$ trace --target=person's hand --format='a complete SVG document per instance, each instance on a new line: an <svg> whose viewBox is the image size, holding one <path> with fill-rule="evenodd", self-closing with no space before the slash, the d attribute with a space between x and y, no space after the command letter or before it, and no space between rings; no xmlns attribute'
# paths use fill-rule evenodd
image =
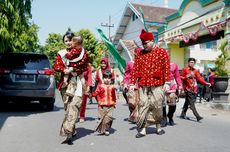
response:
<svg viewBox="0 0 230 152"><path fill-rule="evenodd" d="M88 88L84 83L82 86L83 93L84 95L88 95L89 91L88 92Z"/></svg>
<svg viewBox="0 0 230 152"><path fill-rule="evenodd" d="M191 73L189 74L188 75L187 73L186 78L193 78L195 76Z"/></svg>
<svg viewBox="0 0 230 152"><path fill-rule="evenodd" d="M163 87L163 91L166 92L170 90L170 83L166 82Z"/></svg>
<svg viewBox="0 0 230 152"><path fill-rule="evenodd" d="M90 99L92 99L92 93L88 93L89 100Z"/></svg>
<svg viewBox="0 0 230 152"><path fill-rule="evenodd" d="M178 93L179 95L183 93L183 91L184 91L182 86L179 86L178 90L179 92Z"/></svg>
<svg viewBox="0 0 230 152"><path fill-rule="evenodd" d="M69 74L70 72L68 69L68 68L64 70L64 74Z"/></svg>
<svg viewBox="0 0 230 152"><path fill-rule="evenodd" d="M128 85L126 84L124 84L123 87L124 91L126 89L128 89Z"/></svg>
<svg viewBox="0 0 230 152"><path fill-rule="evenodd" d="M133 84L131 84L129 88L130 91L134 91L135 89L135 85Z"/></svg>
<svg viewBox="0 0 230 152"><path fill-rule="evenodd" d="M69 72L73 75L71 76L77 77L78 75L78 73L76 72Z"/></svg>
<svg viewBox="0 0 230 152"><path fill-rule="evenodd" d="M209 87L211 87L211 83L207 83L205 84Z"/></svg>
<svg viewBox="0 0 230 152"><path fill-rule="evenodd" d="M64 70L65 75L66 74L70 74L73 70L73 68L71 67L67 68Z"/></svg>

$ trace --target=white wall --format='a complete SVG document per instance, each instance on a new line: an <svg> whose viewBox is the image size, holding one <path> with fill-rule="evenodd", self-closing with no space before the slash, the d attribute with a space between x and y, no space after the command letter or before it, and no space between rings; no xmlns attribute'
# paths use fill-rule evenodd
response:
<svg viewBox="0 0 230 152"><path fill-rule="evenodd" d="M198 1L192 0L194 1L191 0L186 7L185 7L181 17L177 18L172 21L169 22L166 31L171 29L174 28L174 30L169 31L172 32L175 30L181 29L182 27L183 31L181 32L189 33L198 30L198 28L190 25L190 24L194 23L191 20L195 18L200 16L206 12L215 8L223 5L223 1L221 0L211 4L207 5L204 8ZM189 51L185 52L186 54L186 58L193 57L197 59L197 64L199 67L199 62L201 63L208 62L206 63L211 62L213 63L220 53L219 51L215 51L210 49L206 49L200 48L200 44L196 45L195 44L194 48L189 48ZM195 20L197 23L196 24L203 21L203 19L205 19L213 15L214 12ZM181 25L189 21L191 21L189 24L188 24L178 27L177 26ZM167 38L169 34L165 34L165 38ZM183 33L177 33L180 34L185 34ZM203 68L201 67L200 67L201 69ZM217 13L219 12L218 10ZM188 26L189 28L186 27Z"/></svg>
<svg viewBox="0 0 230 152"><path fill-rule="evenodd" d="M142 44L140 42L139 36L141 31L144 27L143 23L141 22L139 18L134 21L132 21L132 17L131 16L129 23L127 24L126 31L125 31L123 36L122 39L125 40L133 40L138 43L138 45Z"/></svg>
<svg viewBox="0 0 230 152"><path fill-rule="evenodd" d="M214 51L211 49L204 49L200 48L200 47L199 43L198 45L195 45L194 48L190 48L190 57L193 57L197 59L198 60L208 60L213 61L217 58L220 53L220 51Z"/></svg>
<svg viewBox="0 0 230 152"><path fill-rule="evenodd" d="M176 26L180 25L197 17L203 14L209 10L223 5L223 1L221 0L219 1L218 1L212 4L208 5L204 7L202 7L200 3L197 1L192 1L185 7L183 13L182 11L182 16L169 22L168 24L168 28L166 29L170 29Z"/></svg>
<svg viewBox="0 0 230 152"><path fill-rule="evenodd" d="M204 63L208 64L209 63L213 63L216 59L220 53L220 51L214 51L213 49L209 49L205 48L207 49L200 48L200 46L198 43L197 45L193 45L195 46L193 47L188 48L190 49L188 56L188 57L192 57L196 59L197 61L196 68L200 69L200 72L204 72Z"/></svg>

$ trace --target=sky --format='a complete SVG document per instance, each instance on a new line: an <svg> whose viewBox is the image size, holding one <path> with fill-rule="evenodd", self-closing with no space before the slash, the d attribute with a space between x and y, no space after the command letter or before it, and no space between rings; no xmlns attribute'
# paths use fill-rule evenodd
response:
<svg viewBox="0 0 230 152"><path fill-rule="evenodd" d="M101 28L108 37L108 28L100 26L103 24L109 23L109 16L111 16L111 24L114 24L114 27L111 28L111 36L114 35L119 24L125 7L130 0L32 0L32 22L39 26L38 36L41 45L44 45L49 33L58 33L62 35L66 32L69 26L75 33L81 29L90 29L95 35L97 39L101 39L100 38L95 28ZM163 0L131 0L131 2L154 5L155 6L159 6L163 7ZM180 6L183 0L168 0L169 4L169 8L179 9Z"/></svg>

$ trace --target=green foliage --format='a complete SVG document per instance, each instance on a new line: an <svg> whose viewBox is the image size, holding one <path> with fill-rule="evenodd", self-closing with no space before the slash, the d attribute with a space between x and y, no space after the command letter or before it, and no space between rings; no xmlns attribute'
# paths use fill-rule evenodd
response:
<svg viewBox="0 0 230 152"><path fill-rule="evenodd" d="M14 47L16 51L25 52L35 52L37 51L39 47L38 43L39 41L37 33L38 33L38 26L36 24L32 24L31 27L30 25L27 31L23 31L18 37L17 39L17 37L13 38L15 43L14 46Z"/></svg>
<svg viewBox="0 0 230 152"><path fill-rule="evenodd" d="M95 68L99 68L100 64L100 61L103 56L105 56L106 53L109 53L104 43L101 42L97 43L95 50L96 54L97 55L92 56L93 60L92 64Z"/></svg>
<svg viewBox="0 0 230 152"><path fill-rule="evenodd" d="M59 51L65 48L65 46L62 39L62 35L60 34L54 33L50 33L47 39L46 38L46 42L45 46L40 48L40 52L45 54L47 55L52 66L54 65L54 62L58 52ZM55 79L58 80L60 79L60 77L59 73L55 73Z"/></svg>
<svg viewBox="0 0 230 152"><path fill-rule="evenodd" d="M4 52L7 51L11 52L26 51L34 51L39 47L38 43L38 39L37 32L38 28L35 24L31 24L28 20L32 18L31 11L31 4L32 0L1 0L0 3L0 52Z"/></svg>
<svg viewBox="0 0 230 152"><path fill-rule="evenodd" d="M227 45L228 47L228 42L225 38L221 38L220 42L220 46L219 48L221 52L221 53L216 60L215 63L216 74L219 76L228 76L229 71L228 70L226 67L227 62L230 60L230 56L228 52Z"/></svg>
<svg viewBox="0 0 230 152"><path fill-rule="evenodd" d="M42 49L42 53L43 53L47 55L50 61L51 65L53 65L55 60L56 55L57 57L57 52L65 48L65 46L62 39L62 35L61 34L51 33L50 33L46 41L46 43L44 47Z"/></svg>

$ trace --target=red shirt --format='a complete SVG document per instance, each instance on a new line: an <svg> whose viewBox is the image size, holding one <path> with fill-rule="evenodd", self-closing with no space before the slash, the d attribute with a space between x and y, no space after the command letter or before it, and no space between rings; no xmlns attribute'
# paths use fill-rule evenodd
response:
<svg viewBox="0 0 230 152"><path fill-rule="evenodd" d="M159 86L164 85L165 82L170 82L170 63L168 55L165 49L156 46L149 52L141 51L141 53L135 58L133 70L132 69L131 75L130 84L135 84L136 82L137 79L138 81L138 85L141 86Z"/></svg>
<svg viewBox="0 0 230 152"><path fill-rule="evenodd" d="M183 69L182 70L181 75L181 79L183 82L183 86L184 90L191 91L195 93L197 92L197 79L201 84L206 85L207 85L207 83L202 77L198 71L198 70L194 68L191 68L188 66ZM189 74L191 74L194 76L190 78L185 77Z"/></svg>
<svg viewBox="0 0 230 152"><path fill-rule="evenodd" d="M90 58L89 60L89 56L88 53L84 50L85 51L82 59L76 62L69 62L69 65L67 66L72 67L74 68L74 72L77 72L78 74L79 75L83 73L83 72L87 70L87 68ZM83 48L79 49L72 48L69 52L66 53L65 57L70 60L72 60L80 56L82 49Z"/></svg>
<svg viewBox="0 0 230 152"><path fill-rule="evenodd" d="M58 72L61 72L61 76L58 84L58 89L60 89L63 83L64 79L64 71L66 68L66 63L65 63L66 61L65 56L68 52L66 50L63 50L59 51L57 56L55 60L54 66L54 70ZM83 57L79 62L73 62L72 68L73 66L76 73L77 71L79 75L83 73L83 72L88 70L89 58L88 53L87 55L86 50Z"/></svg>
<svg viewBox="0 0 230 152"><path fill-rule="evenodd" d="M71 60L80 56L82 49L77 49L74 48L70 49L70 51L66 53L65 57L70 60Z"/></svg>
<svg viewBox="0 0 230 152"><path fill-rule="evenodd" d="M211 87L213 87L215 82L215 77L216 77L215 73L212 73L208 76L209 80L208 78L210 85L211 83Z"/></svg>
<svg viewBox="0 0 230 152"><path fill-rule="evenodd" d="M111 107L116 105L116 98L115 87L112 85L100 84L102 85L99 85L95 91L95 92L92 93L92 96L95 97L97 96L97 98L99 106L106 106Z"/></svg>

